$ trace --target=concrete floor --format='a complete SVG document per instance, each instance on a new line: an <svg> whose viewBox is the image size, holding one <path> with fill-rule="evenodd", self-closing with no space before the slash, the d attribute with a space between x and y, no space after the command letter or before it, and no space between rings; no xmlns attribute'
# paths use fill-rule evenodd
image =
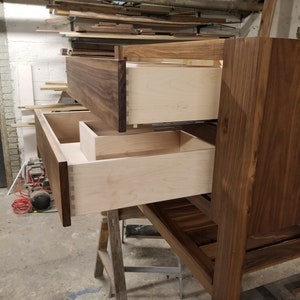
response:
<svg viewBox="0 0 300 300"><path fill-rule="evenodd" d="M35 213L24 215L15 215L10 206L15 197L6 195L7 189L0 189L0 268L1 272L0 281L0 300L25 300L29 299L54 300L74 299L79 300L108 299L109 283L105 273L103 280L95 279L93 275L99 231L100 215L94 215L73 217L72 226L67 228L62 227L57 213ZM126 278L128 293L128 299L178 299L178 281L173 274L168 279L164 274L126 273ZM123 250L126 265L176 265L176 259L172 252L164 241L159 239L148 239L140 240L127 238ZM243 283L243 289L249 289L299 273L300 267L300 258L287 263L245 276ZM196 299L207 300L211 297L204 291L202 287L191 275L188 270L184 269L184 276L183 285L184 299Z"/></svg>

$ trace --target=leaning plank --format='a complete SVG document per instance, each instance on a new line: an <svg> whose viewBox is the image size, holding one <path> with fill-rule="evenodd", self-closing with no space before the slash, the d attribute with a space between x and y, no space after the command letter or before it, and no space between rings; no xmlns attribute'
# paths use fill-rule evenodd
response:
<svg viewBox="0 0 300 300"><path fill-rule="evenodd" d="M158 26L169 26L192 27L205 23L199 18L197 22L194 17L193 22L189 21L172 21L166 20L159 18L144 17L136 16L112 15L101 13L88 12L70 11L70 16L75 17L79 17L96 19L100 21L118 22L119 23L145 25L149 25L157 27Z"/></svg>
<svg viewBox="0 0 300 300"><path fill-rule="evenodd" d="M186 36L182 37L180 36L156 35L136 35L124 34L102 33L81 33L69 31L67 32L60 32L60 33L63 37L72 38L87 38L107 40L112 42L114 41L113 45L114 44L115 44L120 40L139 42L138 41L146 42L148 41L153 43L158 42L186 41L203 39L203 37L199 36L200 37L194 36Z"/></svg>
<svg viewBox="0 0 300 300"><path fill-rule="evenodd" d="M269 37L273 21L273 18L277 2L277 0L267 0L269 1L265 1L263 5L263 9L261 19L261 21L258 34L259 37Z"/></svg>

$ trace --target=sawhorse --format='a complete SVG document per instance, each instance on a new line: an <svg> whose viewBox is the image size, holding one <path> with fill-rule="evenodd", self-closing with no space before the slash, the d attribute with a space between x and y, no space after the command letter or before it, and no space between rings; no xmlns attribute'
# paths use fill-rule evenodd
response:
<svg viewBox="0 0 300 300"><path fill-rule="evenodd" d="M104 213L101 222L99 239L97 257L94 275L97 278L103 275L104 268L105 269L110 280L110 297L112 294L112 290L114 290L116 299L119 300L127 300L127 296L125 276L125 272L150 272L172 274L177 274L179 278L179 292L180 300L182 297L182 269L180 260L178 258L178 267L146 267L134 266L125 267L124 264L122 250L122 244L119 220L124 220L140 218L145 218L141 211L136 207L131 207L115 210L111 210ZM109 243L111 253L109 256L108 247Z"/></svg>

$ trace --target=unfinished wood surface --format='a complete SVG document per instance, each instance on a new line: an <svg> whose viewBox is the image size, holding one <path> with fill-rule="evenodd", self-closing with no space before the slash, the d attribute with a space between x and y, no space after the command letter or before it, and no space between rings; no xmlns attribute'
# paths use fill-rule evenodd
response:
<svg viewBox="0 0 300 300"><path fill-rule="evenodd" d="M125 75L125 62L117 60L106 60L86 58L80 58L68 57L66 61L67 70L68 92L70 96L88 108L111 127L119 131L126 131L126 114Z"/></svg>
<svg viewBox="0 0 300 300"><path fill-rule="evenodd" d="M211 67L181 67L164 65L162 66L145 66L142 64L135 66L127 64L127 89L126 93L127 97L127 124L136 124L198 120L216 119L218 114L220 91L221 75L222 69Z"/></svg>
<svg viewBox="0 0 300 300"><path fill-rule="evenodd" d="M50 126L56 137L60 143L66 143L79 142L79 121L85 121L96 120L101 123L103 128L107 128L107 125L99 120L95 115L90 112L84 112L69 112L47 113L42 113L47 122Z"/></svg>
<svg viewBox="0 0 300 300"><path fill-rule="evenodd" d="M48 85L40 87L40 90L47 90L62 91L67 91L68 87L63 85L54 85L50 84L52 85Z"/></svg>
<svg viewBox="0 0 300 300"><path fill-rule="evenodd" d="M127 135L142 134L142 133L151 132L154 130L152 126L140 126L137 128L127 127L126 132L120 133L114 130L107 129L105 125L103 127L103 122L99 121L93 122L80 122L79 126L80 128L80 148L81 150L88 160L96 160L101 150L102 139L106 140L108 137L110 141L114 140L118 144L115 144L113 149L108 149L106 144L106 149L113 155L112 157L118 153L122 156L126 156L126 154L120 153L119 146L119 142L118 138L121 137L121 140L126 138Z"/></svg>
<svg viewBox="0 0 300 300"><path fill-rule="evenodd" d="M81 149L86 156L90 160L96 160L109 158L126 157L140 155L149 155L167 153L177 152L179 149L179 136L177 132L154 132L150 133L136 135L112 136L105 136L95 137L93 145L89 145L83 141L81 144ZM85 149L87 147L95 149L95 156L93 157L87 153L87 155Z"/></svg>
<svg viewBox="0 0 300 300"><path fill-rule="evenodd" d="M52 191L56 206L60 216L63 226L71 226L70 204L69 191L68 170L67 162L59 146L59 142L57 139L50 126L41 112L40 110L35 111L36 118L35 122L36 126L37 146L39 154L43 161L51 186Z"/></svg>
<svg viewBox="0 0 300 300"><path fill-rule="evenodd" d="M102 159L124 157L149 155L179 152L180 151L190 151L204 149L208 147L208 144L192 136L181 131L171 131L143 132L142 128L141 132L137 131L131 134L127 132L125 134L121 133L112 135L107 134L97 135L85 123L81 122L80 125L80 148L81 150L88 160L98 160Z"/></svg>
<svg viewBox="0 0 300 300"><path fill-rule="evenodd" d="M264 1L261 19L261 21L258 34L259 37L269 37L272 26L274 13L275 13L275 9L277 4L277 0L267 0L265 1Z"/></svg>
<svg viewBox="0 0 300 300"><path fill-rule="evenodd" d="M170 199L204 193L210 193L212 181L211 183L214 155L214 150L212 146L206 149L158 155L110 159L88 162L80 150L79 143L61 144L62 150L68 158L71 198L71 209L73 215L96 212L165 200Z"/></svg>
<svg viewBox="0 0 300 300"><path fill-rule="evenodd" d="M119 46L119 58L126 58L129 60L133 60L136 58L150 58L179 59L177 58L186 59L193 59L216 60L223 60L224 39L209 39L211 40L195 41L191 41L187 42L146 45L124 46Z"/></svg>
<svg viewBox="0 0 300 300"><path fill-rule="evenodd" d="M243 270L246 273L258 270L264 268L269 267L275 264L283 263L283 262L297 258L300 256L300 238L293 239L280 243L276 244L249 252L246 256L244 265Z"/></svg>

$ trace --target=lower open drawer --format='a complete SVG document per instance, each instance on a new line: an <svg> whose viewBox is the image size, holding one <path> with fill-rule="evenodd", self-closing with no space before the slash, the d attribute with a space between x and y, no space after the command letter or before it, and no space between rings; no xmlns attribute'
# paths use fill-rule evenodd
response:
<svg viewBox="0 0 300 300"><path fill-rule="evenodd" d="M39 153L44 162L56 203L64 226L71 225L70 215L84 214L155 202L211 192L214 154L214 146L207 143L183 131L153 131L153 127L143 127L136 129L128 129L126 133L111 131L100 121L79 122L93 119L90 113L44 113L36 111L36 121ZM75 138L68 137L60 133L65 130L65 124L70 118L71 114L74 125L72 130Z"/></svg>

